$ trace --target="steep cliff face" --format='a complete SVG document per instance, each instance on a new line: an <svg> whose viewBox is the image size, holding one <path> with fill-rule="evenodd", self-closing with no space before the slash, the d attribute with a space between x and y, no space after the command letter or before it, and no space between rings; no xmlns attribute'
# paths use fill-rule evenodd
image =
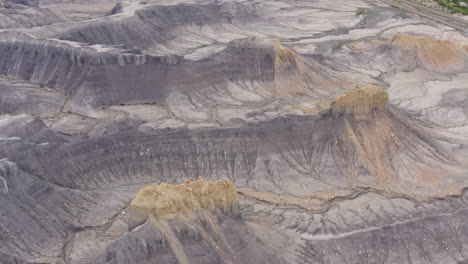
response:
<svg viewBox="0 0 468 264"><path fill-rule="evenodd" d="M123 54L117 49L110 50L111 52L100 52L93 48L56 41L34 40L25 35L13 37L7 35L0 44L0 73L13 77L28 80L37 84L44 84L70 95L70 104L75 107L78 111L82 108L113 104L125 101L139 101L150 98L163 101L165 90L168 86L167 82L175 79L175 69L181 69L177 66L182 59L178 57L157 57L128 54Z"/></svg>

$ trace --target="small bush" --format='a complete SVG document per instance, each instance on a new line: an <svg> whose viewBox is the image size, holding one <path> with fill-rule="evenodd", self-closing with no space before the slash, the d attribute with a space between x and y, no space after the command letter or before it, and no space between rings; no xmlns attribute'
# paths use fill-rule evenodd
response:
<svg viewBox="0 0 468 264"><path fill-rule="evenodd" d="M468 8L464 7L462 7L458 5L459 1L455 1L437 0L433 0L436 2L440 5L449 9L455 12L456 12L460 13L464 15L468 15ZM464 0L463 2L465 2Z"/></svg>
<svg viewBox="0 0 468 264"><path fill-rule="evenodd" d="M366 13L366 9L362 8L359 8L357 9L355 14L357 15L355 16L360 16L365 14Z"/></svg>

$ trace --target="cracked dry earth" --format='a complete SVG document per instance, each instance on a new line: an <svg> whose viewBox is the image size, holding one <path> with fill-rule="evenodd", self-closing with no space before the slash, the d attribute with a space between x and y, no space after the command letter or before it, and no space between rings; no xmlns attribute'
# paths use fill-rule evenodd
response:
<svg viewBox="0 0 468 264"><path fill-rule="evenodd" d="M221 263L287 263L296 264L425 263L468 264L468 39L465 33L376 1L339 0L158 0L118 2L114 0L0 0L0 264L51 263L70 264Z"/></svg>

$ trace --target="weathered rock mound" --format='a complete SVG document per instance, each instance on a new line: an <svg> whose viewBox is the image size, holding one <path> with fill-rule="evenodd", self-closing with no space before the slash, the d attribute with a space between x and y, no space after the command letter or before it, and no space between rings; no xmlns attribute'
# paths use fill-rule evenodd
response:
<svg viewBox="0 0 468 264"><path fill-rule="evenodd" d="M191 182L187 181L180 185L174 185L163 183L141 189L136 197L130 204L130 214L129 226L131 232L107 246L105 262L114 264L125 263L152 263L156 260L160 263L179 263L183 264L194 263L283 263L268 250L264 246L260 239L254 235L250 229L239 216L239 204L235 185L230 181L225 180L212 182L200 179ZM141 222L136 229L136 220Z"/></svg>
<svg viewBox="0 0 468 264"><path fill-rule="evenodd" d="M366 86L359 88L346 93L339 96L334 100L331 106L331 111L336 114L368 114L375 110L384 111L388 102L389 97L386 91L382 88L378 86L374 85L366 85Z"/></svg>
<svg viewBox="0 0 468 264"><path fill-rule="evenodd" d="M266 40L253 37L236 40L229 42L227 49L214 59L222 61L225 66L225 70L232 71L232 78L236 80L242 80L259 81L263 83L268 83L268 86L263 93L274 95L276 97L288 99L299 94L326 96L343 89L343 87L351 85L348 82L346 86L341 75L325 66L311 59L306 59L293 50L283 45L277 40Z"/></svg>
<svg viewBox="0 0 468 264"><path fill-rule="evenodd" d="M399 48L415 53L423 66L431 70L442 70L448 67L459 67L463 65L468 56L468 54L463 46L454 42L446 40L437 40L430 37L422 36L415 36L411 35L397 34L392 38L392 44L397 46Z"/></svg>
<svg viewBox="0 0 468 264"><path fill-rule="evenodd" d="M465 47L466 43L453 39L445 40L437 39L427 36L421 36L402 34L397 34L387 38L369 42L355 42L350 45L351 49L359 56L358 60L362 63L363 61L373 69L378 69L382 71L392 71L396 70L408 72L418 68L422 68L431 71L441 73L455 73L465 70L468 62L468 53Z"/></svg>
<svg viewBox="0 0 468 264"><path fill-rule="evenodd" d="M146 187L140 190L137 196L131 203L131 222L144 222L150 214L158 218L172 218L181 213L195 213L204 210L211 212L219 211L228 216L235 217L239 216L239 202L237 197L236 188L232 182L227 180L212 182L208 182L202 179L199 179L193 182L188 181L181 185L175 185L164 183L154 186ZM135 225L130 224L130 229Z"/></svg>

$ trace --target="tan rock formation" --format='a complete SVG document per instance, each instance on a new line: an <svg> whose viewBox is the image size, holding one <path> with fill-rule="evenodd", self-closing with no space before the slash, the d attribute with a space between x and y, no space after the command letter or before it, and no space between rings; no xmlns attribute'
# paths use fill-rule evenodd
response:
<svg viewBox="0 0 468 264"><path fill-rule="evenodd" d="M460 44L446 40L438 40L425 36L417 36L401 34L396 34L392 40L392 44L397 45L398 47L416 52L419 59L424 66L432 70L440 70L450 66L462 66L468 57L468 53L464 47Z"/></svg>
<svg viewBox="0 0 468 264"><path fill-rule="evenodd" d="M332 96L336 92L340 92L347 87L352 87L354 81L343 78L340 74L310 58L306 58L288 47L282 45L280 41L276 40L267 40L254 37L250 38L231 42L230 46L236 56L229 59L238 60L242 68L240 71L244 71L246 75L255 73L263 77L264 84L263 91L255 91L264 95L272 95L278 98L287 100L299 95L312 96L316 95L325 96Z"/></svg>
<svg viewBox="0 0 468 264"><path fill-rule="evenodd" d="M263 247L264 242L254 234L254 230L245 224L244 220L239 217L239 204L236 187L231 181L225 180L210 182L201 179L194 181L188 181L179 185L175 185L164 183L154 186L149 186L141 189L130 205L129 229L133 232L128 233L129 240L137 239L138 243L134 244L132 242L112 245L111 252L120 252L122 245L128 251L137 251L143 248L143 253L153 249L158 255L144 254L138 257L154 260L171 259L181 264L200 263L252 263L248 260L255 259L255 263L283 263ZM124 263L138 263L126 259Z"/></svg>
<svg viewBox="0 0 468 264"><path fill-rule="evenodd" d="M131 221L140 223L146 221L150 214L157 218L171 219L180 213L189 212L205 211L214 212L219 211L229 216L234 217L239 216L239 204L235 185L230 181L224 180L213 182L208 182L202 179L194 181L188 181L180 185L175 185L164 183L154 186L149 186L144 188L139 191L136 197L130 204L130 214Z"/></svg>
<svg viewBox="0 0 468 264"><path fill-rule="evenodd" d="M328 95L328 92L336 88L341 88L341 84L339 79L320 67L316 67L311 61L306 61L298 54L292 50L284 46L278 41L273 41L275 72L275 95L281 98L289 98L301 94L308 95L319 92ZM328 78L325 76L333 76L332 78ZM320 87L320 91L316 90Z"/></svg>
<svg viewBox="0 0 468 264"><path fill-rule="evenodd" d="M339 96L335 99L331 105L331 109L332 113L345 114L366 114L370 113L375 110L384 111L386 107L389 97L386 91L382 88L378 86L370 84L343 94Z"/></svg>

